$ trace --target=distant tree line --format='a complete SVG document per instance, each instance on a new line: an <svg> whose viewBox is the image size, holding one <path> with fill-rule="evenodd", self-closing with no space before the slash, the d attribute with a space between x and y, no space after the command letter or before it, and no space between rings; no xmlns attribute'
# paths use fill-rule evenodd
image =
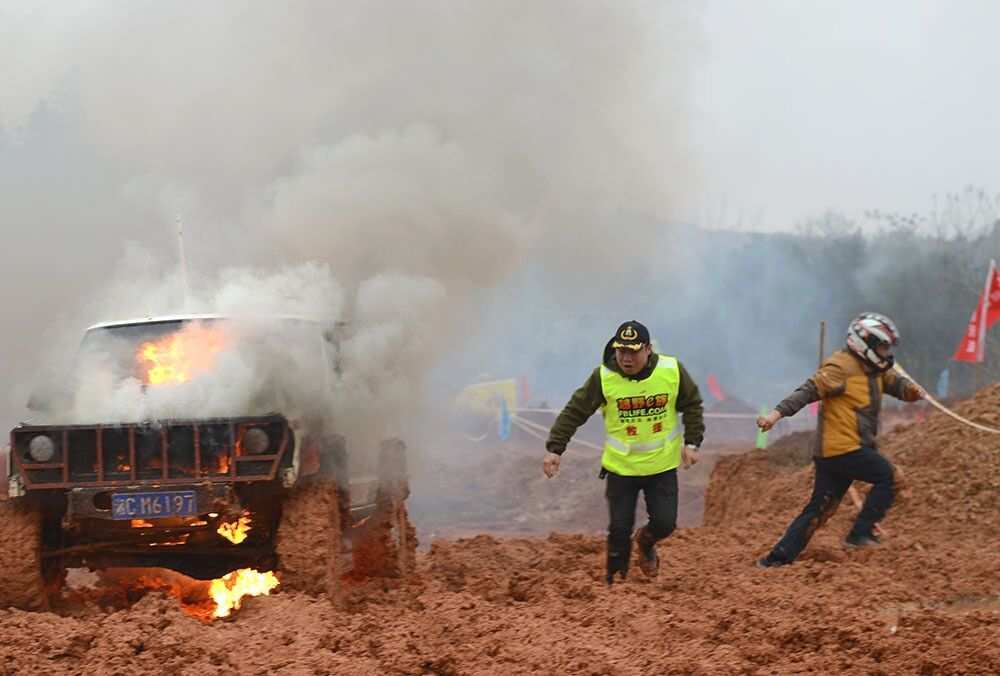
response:
<svg viewBox="0 0 1000 676"><path fill-rule="evenodd" d="M726 392L756 407L773 405L810 375L818 360L818 330L821 320L827 323L826 353L842 346L848 321L862 310L880 311L896 319L904 339L897 355L904 366L924 385L933 391L943 370L949 368L950 394L964 395L972 391L975 368L951 361L983 287L990 258L1000 259L1000 200L973 189L940 198L931 213L921 215L871 211L856 219L831 210L788 232L737 232L679 224L665 225L639 250L609 241L608 255L627 258L627 270L586 270L588 277L566 280L564 271L541 262L496 293L484 314L480 340L459 365L449 364L447 379L477 380L486 363L494 376L524 375L535 393L560 406L597 363L610 328L629 318L646 321L662 352L678 356L701 385L714 374ZM1000 379L1000 325L989 339L986 362L980 370L981 385Z"/></svg>
<svg viewBox="0 0 1000 676"><path fill-rule="evenodd" d="M843 323L859 308L870 308L887 314L897 320L903 339L898 357L908 370L929 387L934 388L943 369L950 369L950 388L953 394L971 393L976 377L974 366L950 361L983 289L990 259L1000 259L1000 196L991 196L982 190L967 188L964 192L945 196L934 213L905 215L875 211L867 213L861 223L832 212L803 225L794 244L809 259L817 274L830 281L841 280L841 289L830 309L836 321ZM985 363L979 369L980 385L1000 379L1000 326L989 334Z"/></svg>

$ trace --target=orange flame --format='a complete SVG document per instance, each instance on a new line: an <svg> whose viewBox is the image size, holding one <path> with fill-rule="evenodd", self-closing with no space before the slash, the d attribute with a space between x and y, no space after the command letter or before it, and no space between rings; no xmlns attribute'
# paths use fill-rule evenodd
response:
<svg viewBox="0 0 1000 676"><path fill-rule="evenodd" d="M148 341L141 345L136 356L137 360L145 369L145 382L150 385L178 384L187 382L196 376L211 369L218 353L222 351L226 339L221 330L198 324L190 324L179 331L156 341Z"/></svg>
<svg viewBox="0 0 1000 676"><path fill-rule="evenodd" d="M205 623L230 616L241 607L242 600L247 596L267 595L280 584L273 572L261 573L252 569L241 569L214 580L196 580L175 571L159 568L130 568L107 568L102 574L108 584L88 591L96 598L118 601L136 597L145 591L162 592L177 599L184 613Z"/></svg>
<svg viewBox="0 0 1000 676"><path fill-rule="evenodd" d="M239 544L245 541L251 528L251 518L247 516L242 516L235 522L224 522L218 527L217 532L222 536L234 544Z"/></svg>
<svg viewBox="0 0 1000 676"><path fill-rule="evenodd" d="M239 569L211 582L210 589L210 594L216 606L212 617L221 618L229 616L233 610L240 609L243 597L267 595L279 585L279 581L272 571L261 573L253 569Z"/></svg>

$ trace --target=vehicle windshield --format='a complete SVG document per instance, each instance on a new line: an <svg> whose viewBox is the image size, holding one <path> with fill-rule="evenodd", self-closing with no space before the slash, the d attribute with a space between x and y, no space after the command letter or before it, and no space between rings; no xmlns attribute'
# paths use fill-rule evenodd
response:
<svg viewBox="0 0 1000 676"><path fill-rule="evenodd" d="M279 346L319 360L321 349L320 324L303 320L287 319L247 322L226 318L199 318L156 321L94 328L85 333L78 355L77 368L91 372L97 371L116 380L134 378L146 385L166 385L187 383L213 371L223 359L259 360L265 353L273 353Z"/></svg>
<svg viewBox="0 0 1000 676"><path fill-rule="evenodd" d="M260 415L277 412L321 419L329 407L329 398L337 380L337 325L306 319L271 317L195 317L157 320L96 327L85 333L68 376L38 388L27 401L35 420L82 423Z"/></svg>
<svg viewBox="0 0 1000 676"><path fill-rule="evenodd" d="M215 319L171 320L95 328L85 333L78 356L78 366L87 369L96 369L116 379L135 378L148 385L186 382L211 369L219 355L231 341L226 321Z"/></svg>

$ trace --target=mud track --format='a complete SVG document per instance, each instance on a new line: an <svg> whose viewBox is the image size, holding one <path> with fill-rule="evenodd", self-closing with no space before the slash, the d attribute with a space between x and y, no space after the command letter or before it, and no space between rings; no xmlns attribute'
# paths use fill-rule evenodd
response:
<svg viewBox="0 0 1000 676"><path fill-rule="evenodd" d="M232 620L206 625L181 613L176 600L150 593L126 610L84 602L59 614L0 610L0 674L31 673L74 674L507 674L530 673L575 674L1000 674L1000 441L933 414L926 422L899 429L885 437L884 448L906 472L906 497L885 521L886 545L875 551L847 552L839 545L854 511L847 501L793 566L760 571L752 562L767 550L808 496L811 469L781 454L753 453L719 459L705 507L706 526L683 528L661 546L662 572L654 582L636 573L624 584L607 590L600 581L604 539L598 534L557 534L502 539L487 535L454 540L434 538L429 550L418 554L417 574L404 583L371 590L336 609L324 596L292 591L250 600ZM1000 386L959 407L961 413L988 424L1000 424ZM561 512L583 520L591 533L601 516L563 503L552 493ZM601 490L593 484L582 484L580 496ZM526 514L534 514L534 504L522 496ZM498 492L509 477L493 475Z"/></svg>

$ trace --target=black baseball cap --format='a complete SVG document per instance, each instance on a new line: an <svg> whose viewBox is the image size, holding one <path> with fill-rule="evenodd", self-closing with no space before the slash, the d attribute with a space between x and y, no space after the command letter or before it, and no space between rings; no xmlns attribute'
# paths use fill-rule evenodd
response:
<svg viewBox="0 0 1000 676"><path fill-rule="evenodd" d="M648 329L638 321L632 320L621 324L610 341L610 347L614 349L624 348L637 351L646 345L650 344L650 335Z"/></svg>

